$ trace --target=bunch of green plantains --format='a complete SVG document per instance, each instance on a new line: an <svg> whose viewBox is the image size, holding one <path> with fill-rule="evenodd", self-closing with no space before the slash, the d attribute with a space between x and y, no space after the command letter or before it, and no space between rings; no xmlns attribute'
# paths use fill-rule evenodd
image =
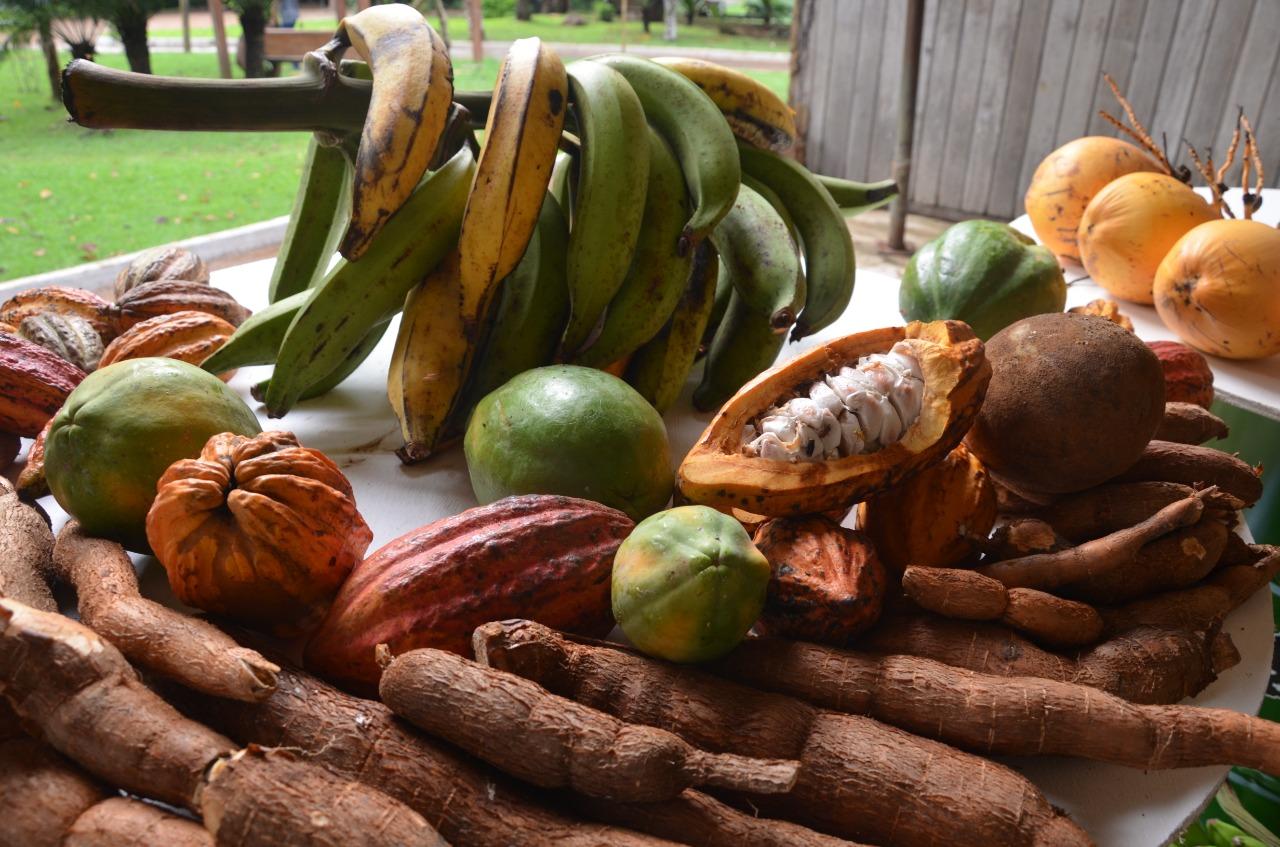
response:
<svg viewBox="0 0 1280 847"><path fill-rule="evenodd" d="M856 261L844 215L887 203L897 192L892 181L864 184L817 176L784 155L797 134L792 110L767 88L741 73L697 60L604 55L568 64L534 37L511 46L493 92L454 92L447 48L429 24L412 7L389 3L345 18L328 44L307 57L298 76L271 80L182 80L127 74L77 60L64 73L65 104L73 119L84 126L192 130L301 130L313 133L289 227L270 283L271 307L255 315L204 365L214 374L253 364L276 364L272 377L255 390L273 418L342 382L373 349L395 315L404 312L388 377L388 396L402 426L404 462L417 462L456 438L476 401L518 372L557 361L588 365L621 374L661 411L673 404L698 358L707 359L694 404L712 410L774 360L788 336L798 339L832 324L850 302Z"/></svg>

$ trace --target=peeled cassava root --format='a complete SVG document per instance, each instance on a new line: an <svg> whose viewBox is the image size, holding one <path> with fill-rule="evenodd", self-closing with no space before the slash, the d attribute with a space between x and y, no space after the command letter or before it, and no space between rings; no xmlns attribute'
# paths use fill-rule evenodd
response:
<svg viewBox="0 0 1280 847"><path fill-rule="evenodd" d="M351 696L281 661L280 686L262 703L230 702L167 685L165 693L186 713L221 730L242 744L251 742L293 748L332 771L394 796L433 822L450 843L475 847L508 847L514 841L529 847L651 847L667 842L617 828L577 821L531 800L523 787L460 753L455 747L433 739L402 722L382 703ZM593 819L709 847L835 847L836 840L784 822L746 815L689 789L673 800L642 804L626 804L577 796L562 805L582 810Z"/></svg>
<svg viewBox="0 0 1280 847"><path fill-rule="evenodd" d="M781 516L816 513L849 506L893 485L945 455L956 446L976 414L991 375L981 343L961 321L938 321L869 331L834 340L765 373L750 382L723 406L683 461L678 474L679 491L689 502L712 506L725 512L736 507L754 514ZM898 440L872 452L817 462L793 462L748 455L741 449L744 427L797 395L808 396L811 385L872 353L884 353L900 343L910 349L924 378L920 414Z"/></svg>
<svg viewBox="0 0 1280 847"><path fill-rule="evenodd" d="M59 533L52 557L52 572L61 580L76 588L80 619L136 663L196 689L222 697L252 701L266 699L275 688L278 667L254 651L242 647L211 623L176 612L140 595L133 563L118 543L86 536L75 521L69 521Z"/></svg>
<svg viewBox="0 0 1280 847"><path fill-rule="evenodd" d="M445 651L423 648L393 658L383 650L384 668L379 688L380 697L394 713L520 779L542 787L571 788L589 796L637 802L671 799L693 784L760 793L785 793L796 783L797 763L711 754L691 747L675 735L652 727L627 724L601 712L547 692L523 677L489 668ZM503 736L501 745L492 741Z"/></svg>
<svg viewBox="0 0 1280 847"><path fill-rule="evenodd" d="M215 785L214 766L237 751L230 739L185 718L141 683L121 653L86 627L57 614L37 611L9 600L0 600L0 689L19 718L36 728L45 741L99 779L124 790L204 814L205 791ZM424 819L397 801L372 789L336 778L324 770L280 757L265 756L242 778L234 802L215 799L204 822L210 833L235 833L223 841L247 847L312 844L380 847L384 845L439 845L439 838ZM359 820L329 814L336 799L351 797L369 806ZM280 787L306 783L308 792L290 792L288 808L265 799ZM382 822L376 828L366 824L373 820Z"/></svg>
<svg viewBox="0 0 1280 847"><path fill-rule="evenodd" d="M962 622L925 614L899 614L883 621L862 640L861 647L876 653L913 655L936 660L949 665L1006 677L1034 677L1089 685L1138 704L1172 704L1200 692L1225 670L1237 664L1240 658L1228 636L1214 628L1204 631L1180 627L1153 625L1126 629L1072 658L1047 651L1009 629L990 622Z"/></svg>
<svg viewBox="0 0 1280 847"><path fill-rule="evenodd" d="M43 575L48 571L53 546L53 536L46 521L36 508L20 500L11 483L0 475L0 598L9 598L43 611L53 612L58 609Z"/></svg>
<svg viewBox="0 0 1280 847"><path fill-rule="evenodd" d="M712 667L713 672L752 686L797 697L824 708L874 717L917 734L985 754L1075 756L1148 770L1226 764L1253 767L1272 773L1280 766L1280 725L1230 710L1179 706L1138 705L1079 684L1044 679L1010 678L973 672L915 656L877 655L779 639L750 639Z"/></svg>
<svg viewBox="0 0 1280 847"><path fill-rule="evenodd" d="M489 623L476 630L474 648L479 661L531 678L553 692L606 711L623 720L668 729L701 748L754 756L799 759L800 777L790 793L782 795L751 794L741 798L753 807L836 835L888 845L934 843L957 845L1064 845L1092 843L1074 823L1051 808L1035 787L1005 767L880 724L868 718L821 711L794 699L757 691L690 669L650 660L617 648L571 640L530 621Z"/></svg>
<svg viewBox="0 0 1280 847"><path fill-rule="evenodd" d="M923 608L950 618L974 620L997 620L1040 643L1059 648L1084 646L1096 642L1103 633L1103 622L1097 611L1088 605L1029 588L1006 588L1001 582L973 571L943 568L910 567L904 572L902 585L906 596Z"/></svg>

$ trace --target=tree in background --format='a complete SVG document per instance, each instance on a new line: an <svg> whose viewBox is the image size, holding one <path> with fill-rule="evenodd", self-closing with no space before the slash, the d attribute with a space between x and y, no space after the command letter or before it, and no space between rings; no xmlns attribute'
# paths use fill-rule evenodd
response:
<svg viewBox="0 0 1280 847"><path fill-rule="evenodd" d="M53 23L62 13L62 6L54 0L0 0L0 33L5 34L0 47L0 57L27 46L33 36L38 39L53 99L61 102L61 89L60 70L53 30Z"/></svg>
<svg viewBox="0 0 1280 847"><path fill-rule="evenodd" d="M264 76L266 72L265 49L265 30L271 9L271 0L227 0L226 6L237 13L242 27L242 36L244 48L244 68L246 77L255 78Z"/></svg>
<svg viewBox="0 0 1280 847"><path fill-rule="evenodd" d="M165 7L165 0L76 0L77 12L83 16L92 13L111 24L123 46L130 69L135 72L150 74L151 70L147 28L150 17Z"/></svg>

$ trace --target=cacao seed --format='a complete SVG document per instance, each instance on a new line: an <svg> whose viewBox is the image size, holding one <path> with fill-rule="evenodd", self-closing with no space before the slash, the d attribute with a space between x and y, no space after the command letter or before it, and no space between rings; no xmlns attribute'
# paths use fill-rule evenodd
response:
<svg viewBox="0 0 1280 847"><path fill-rule="evenodd" d="M24 319L40 314L49 313L78 316L88 321L105 344L117 334L111 316L111 304L89 290L56 286L46 286L19 292L0 305L0 321L19 328Z"/></svg>
<svg viewBox="0 0 1280 847"><path fill-rule="evenodd" d="M873 545L864 534L842 527L824 516L771 519L759 529L753 541L769 562L772 570L763 613L756 628L764 634L837 645L847 644L853 637L871 627L880 617L886 586L886 574Z"/></svg>
<svg viewBox="0 0 1280 847"><path fill-rule="evenodd" d="M135 324L111 342L102 355L101 363L104 367L115 362L127 359L150 357L161 357L177 359L198 366L224 344L235 333L235 327L216 315L195 311L183 311L157 316ZM219 375L227 381L235 374L234 370Z"/></svg>
<svg viewBox="0 0 1280 847"><path fill-rule="evenodd" d="M203 260L187 249L173 245L167 245L142 252L119 273L114 283L115 295L117 299L138 285L159 280L180 280L203 284L209 284L209 271Z"/></svg>
<svg viewBox="0 0 1280 847"><path fill-rule="evenodd" d="M19 335L53 352L86 372L96 369L104 351L102 339L89 321L77 315L48 312L25 317L19 328Z"/></svg>
<svg viewBox="0 0 1280 847"><path fill-rule="evenodd" d="M7 333L0 333L0 431L34 438L57 412L70 393L86 375L84 371L48 350L21 337Z"/></svg>
<svg viewBox="0 0 1280 847"><path fill-rule="evenodd" d="M422 647L435 647L471 656L470 635L481 623L509 618L527 618L555 628L600 637L613 627L610 596L612 562L615 552L635 525L623 512L590 501L553 495L525 495L506 498L432 523L392 541L356 566L335 600L326 619L306 647L305 665L334 682L365 691L376 685L381 673L373 653L378 643L386 643L394 655Z"/></svg>
<svg viewBox="0 0 1280 847"><path fill-rule="evenodd" d="M185 311L198 311L214 315L237 327L252 313L226 292L208 285L182 281L163 280L140 284L125 293L109 309L116 333L122 332L143 321L153 317Z"/></svg>

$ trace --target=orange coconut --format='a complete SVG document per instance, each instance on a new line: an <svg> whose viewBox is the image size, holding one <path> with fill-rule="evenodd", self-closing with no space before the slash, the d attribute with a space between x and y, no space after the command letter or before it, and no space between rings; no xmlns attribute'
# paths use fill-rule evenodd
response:
<svg viewBox="0 0 1280 847"><path fill-rule="evenodd" d="M1215 220L1198 225L1180 238L1159 265L1154 286L1155 306L1164 323L1187 344L1203 352L1234 359L1258 359L1280 352L1280 230L1254 220Z"/></svg>
<svg viewBox="0 0 1280 847"><path fill-rule="evenodd" d="M1092 279L1113 295L1126 300L1149 304L1153 302L1153 287L1156 271L1161 261L1180 237L1199 224L1218 219L1219 215L1208 202L1187 185L1166 174L1140 172L1119 177L1102 188L1085 209L1078 232L1082 263Z"/></svg>
<svg viewBox="0 0 1280 847"><path fill-rule="evenodd" d="M1138 147L1122 140L1103 136L1090 136L1073 140L1049 154L1036 169L1024 200L1026 211L1039 240L1060 258L1080 263L1077 235L1079 222L1088 203L1106 184L1123 175L1136 172L1161 172L1161 167Z"/></svg>

